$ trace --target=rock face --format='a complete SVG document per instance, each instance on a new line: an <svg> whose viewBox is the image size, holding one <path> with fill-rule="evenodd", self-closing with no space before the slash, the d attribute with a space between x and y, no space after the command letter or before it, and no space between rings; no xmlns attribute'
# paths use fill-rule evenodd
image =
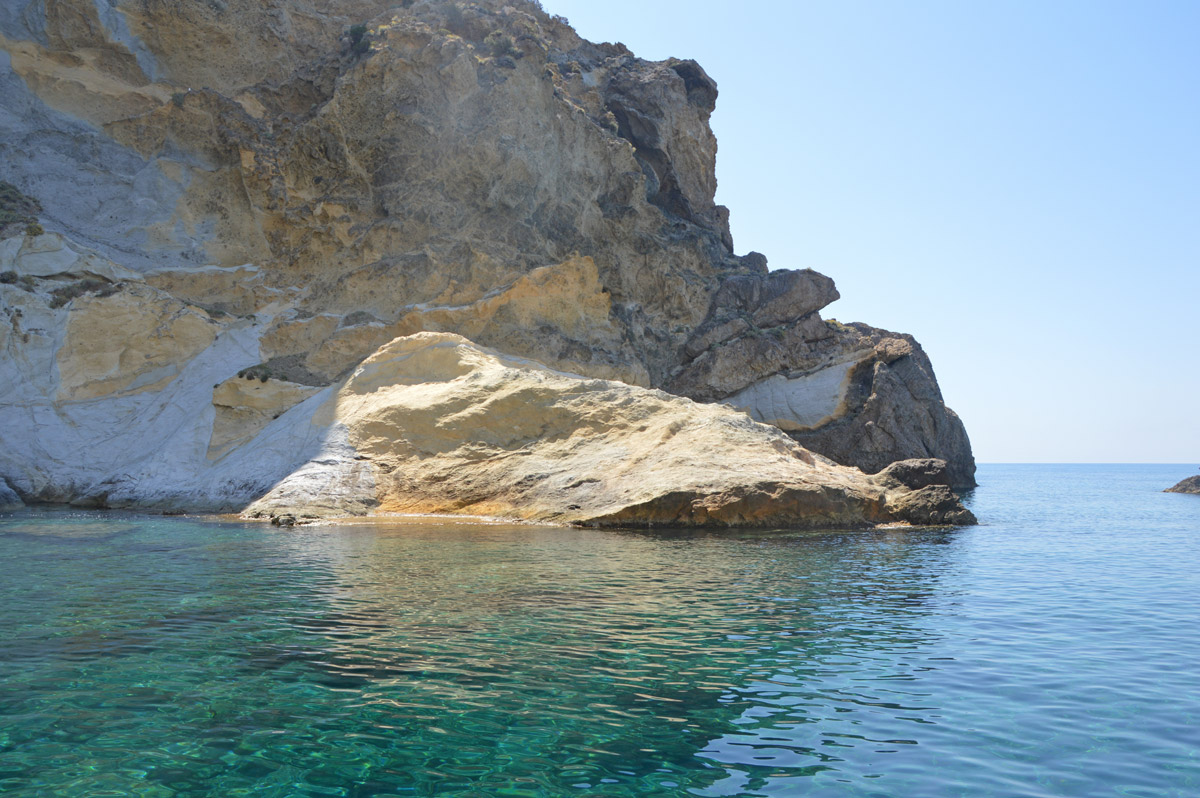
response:
<svg viewBox="0 0 1200 798"><path fill-rule="evenodd" d="M1172 487L1165 490L1164 492L1194 494L1200 495L1200 476L1193 476L1184 479Z"/></svg>
<svg viewBox="0 0 1200 798"><path fill-rule="evenodd" d="M781 524L848 527L897 522L955 524L975 521L948 489L944 462L931 460L899 462L872 479L807 451L781 432L720 404L704 404L619 382L580 378L482 348L453 333L421 333L393 340L366 359L339 389L314 410L309 424L342 429L336 448L313 459L319 464L293 472L247 510L252 515L304 517L346 514L348 510L414 513L461 513L593 525L751 526Z"/></svg>
<svg viewBox="0 0 1200 798"><path fill-rule="evenodd" d="M22 508L24 505L20 498L8 485L4 480L0 479L0 512L6 512Z"/></svg>
<svg viewBox="0 0 1200 798"><path fill-rule="evenodd" d="M848 362L842 377L839 412L805 429L791 429L795 440L840 462L852 463L872 473L899 459L937 457L948 462L950 483L958 489L975 486L975 465L965 428L957 415L944 404L930 361L913 337L853 323L841 345L861 355L861 359ZM798 387L817 380L829 371L828 382L841 373L837 366L789 380L788 385Z"/></svg>
<svg viewBox="0 0 1200 798"><path fill-rule="evenodd" d="M272 446L307 446L271 437L276 421L340 384L395 339L426 331L445 332L564 372L733 405L830 458L872 473L909 458L941 458L952 486L972 486L974 466L963 425L944 405L927 358L909 336L823 321L819 312L839 296L831 279L811 271L769 271L762 255L735 256L725 209L714 204L716 142L707 122L718 96L714 82L692 60L642 61L619 45L586 43L564 22L526 1L254 0L178 4L137 0L11 0L0 11L0 172L13 219L0 246L0 375L0 473L26 496L58 500L186 503L184 492L132 488L125 477L155 466L192 489L196 506L216 504L216 484L198 487L203 472L246 502L268 481L205 464L249 463ZM126 434L143 444L110 451Z"/></svg>

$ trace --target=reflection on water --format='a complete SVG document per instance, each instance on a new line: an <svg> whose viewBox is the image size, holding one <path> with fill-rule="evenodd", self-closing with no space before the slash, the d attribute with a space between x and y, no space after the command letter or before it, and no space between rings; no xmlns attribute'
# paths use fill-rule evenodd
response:
<svg viewBox="0 0 1200 798"><path fill-rule="evenodd" d="M1081 602L1077 587L1101 583L1131 558L1114 557L1076 538L1067 546L1018 523L966 530L895 530L833 534L674 535L506 526L371 525L295 530L118 515L30 512L0 520L0 602L0 791L7 795L285 796L500 795L1053 795L1103 792L1119 782L1132 794L1185 795L1196 785L1196 683L1144 656L1167 646L1184 659L1198 652L1178 604L1196 585L1190 571L1172 567L1184 550L1150 563L1161 602L1138 596L1141 578L1129 573ZM1136 617L1139 643L1122 647L1112 629ZM1171 545L1195 549L1164 523ZM1072 558L1091 571L1086 578L1072 572Z"/></svg>

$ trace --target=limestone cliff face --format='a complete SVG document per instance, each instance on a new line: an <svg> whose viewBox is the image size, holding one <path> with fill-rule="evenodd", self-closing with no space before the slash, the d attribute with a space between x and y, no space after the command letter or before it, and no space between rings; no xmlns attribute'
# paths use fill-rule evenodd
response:
<svg viewBox="0 0 1200 798"><path fill-rule="evenodd" d="M272 445L265 436L275 418L346 378L394 339L426 331L451 333L557 370L731 404L840 462L874 472L905 458L944 458L954 485L973 485L973 463L963 426L943 404L928 361L911 337L824 322L818 312L838 296L831 280L811 271L768 271L762 255L734 256L725 209L714 204L716 143L707 122L718 95L713 81L692 61L645 62L618 45L588 43L532 3L368 0L224 0L220 3L149 0L13 0L0 9L0 178L24 192L47 235L10 234L0 245L6 378L24 382L0 388L4 443L0 472L29 497L82 499L107 493L94 471L130 467L115 453L102 453L96 426L127 425L220 463ZM42 413L71 423L31 442L10 431ZM78 466L39 476L37 460L68 446L81 446ZM163 406L163 397L202 390L205 402L184 419Z"/></svg>

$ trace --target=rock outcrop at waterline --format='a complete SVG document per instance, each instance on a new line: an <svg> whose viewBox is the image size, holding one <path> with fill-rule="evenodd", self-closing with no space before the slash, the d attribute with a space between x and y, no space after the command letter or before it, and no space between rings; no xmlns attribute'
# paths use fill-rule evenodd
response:
<svg viewBox="0 0 1200 798"><path fill-rule="evenodd" d="M273 433L276 420L340 384L358 365L395 339L426 331L453 333L556 370L733 405L842 463L877 472L898 459L946 458L950 483L972 485L973 463L962 423L943 404L927 360L911 338L866 327L825 322L819 312L838 296L831 280L808 270L768 272L762 255L734 256L725 209L714 204L716 143L708 126L717 87L694 61L642 62L620 45L594 45L528 2L321 2L317 0L230 0L220 4L14 0L0 16L0 177L18 189L21 228L0 244L0 297L8 324L0 334L0 471L26 498L90 503L201 504L223 492L249 502L263 485L253 463L272 447L306 449ZM158 493L162 474L197 492Z"/></svg>
<svg viewBox="0 0 1200 798"><path fill-rule="evenodd" d="M811 453L779 431L720 404L704 404L615 381L585 379L477 347L458 335L424 332L390 342L364 361L341 387L313 411L310 424L345 428L337 446L283 479L246 511L251 515L299 517L346 514L347 507L406 513L462 513L591 525L762 526L849 527L898 522L952 524L975 522L950 491L942 461L903 461L872 478Z"/></svg>
<svg viewBox="0 0 1200 798"><path fill-rule="evenodd" d="M1200 476L1193 476L1184 479L1172 487L1165 490L1164 492L1176 493L1195 494L1200 495Z"/></svg>
<svg viewBox="0 0 1200 798"><path fill-rule="evenodd" d="M295 360L266 367L255 361L270 327L250 319L215 318L92 253L50 234L25 244L14 259L18 278L0 285L9 323L0 327L0 404L5 408L5 447L0 450L0 471L15 475L13 486L29 499L98 507L247 512L250 516L304 519L385 512L485 514L535 521L600 525L767 526L847 527L889 523L956 524L974 522L950 491L948 470L940 460L902 460L872 477L809 452L780 430L720 403L701 403L653 389L552 370L537 362L481 348L457 334L428 332L393 338L336 383L323 387L292 380L312 380ZM526 312L515 297L513 314Z"/></svg>
<svg viewBox="0 0 1200 798"><path fill-rule="evenodd" d="M7 484L3 479L0 479L0 512L10 511L22 508L24 505L20 498Z"/></svg>
<svg viewBox="0 0 1200 798"><path fill-rule="evenodd" d="M175 390L155 390L149 380L174 364L158 361L142 379L105 381L107 415L120 422L107 429L104 451L82 449L79 463L63 458L88 440L78 423L97 410L95 403L69 404L63 422L41 438L43 461L21 488L38 497L69 499L81 506L245 510L250 517L322 518L390 512L487 515L533 521L595 525L760 526L854 527L890 523L945 524L974 523L950 491L942 461L903 461L872 478L811 453L780 432L722 404L702 404L656 390L558 372L537 363L484 349L455 334L426 332L393 340L371 355L344 380L321 390L245 374L211 388L211 408L201 408L203 382L222 365L216 359L191 358L174 380ZM179 424L172 435L143 422L143 418L165 416L163 428L206 410L211 414L208 445L194 434L197 425ZM264 410L281 394L280 410L267 420L221 419L235 402L242 414ZM122 290L92 302L148 299L152 289ZM141 361L152 345L122 349L116 360ZM241 445L228 431L240 421L254 430ZM226 357L238 354L237 331L231 331ZM95 475L95 462L104 462L103 480ZM175 319L188 319L187 310L175 308ZM94 330L86 314L75 321ZM146 315L162 323L158 307Z"/></svg>

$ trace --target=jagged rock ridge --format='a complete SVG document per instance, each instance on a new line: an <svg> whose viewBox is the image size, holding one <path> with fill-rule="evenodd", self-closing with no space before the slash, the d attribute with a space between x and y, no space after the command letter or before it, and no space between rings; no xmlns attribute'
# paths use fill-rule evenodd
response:
<svg viewBox="0 0 1200 798"><path fill-rule="evenodd" d="M962 423L943 404L927 359L911 338L863 326L825 323L819 311L838 296L831 280L813 272L768 271L762 255L734 256L725 209L714 204L716 142L707 123L717 97L716 84L692 61L645 62L618 45L592 44L530 2L338 2L282 0L171 4L149 0L17 2L0 13L0 177L41 202L40 222L55 235L9 239L0 246L0 272L14 275L5 292L7 370L29 384L9 387L2 412L15 429L40 411L101 425L105 403L151 405L180 390L194 364L214 359L204 417L185 420L195 447L218 461L261 443L273 420L317 390L337 383L390 340L424 331L444 331L572 373L666 390L703 401L727 401L840 462L873 471L910 456L946 458L953 485L973 485L973 463ZM89 476L36 478L35 449L0 458L0 471L31 498L75 498L103 493ZM249 370L266 387L249 392L232 381ZM25 368L48 357L57 367L46 376ZM122 339L121 329L153 331L138 342Z"/></svg>

